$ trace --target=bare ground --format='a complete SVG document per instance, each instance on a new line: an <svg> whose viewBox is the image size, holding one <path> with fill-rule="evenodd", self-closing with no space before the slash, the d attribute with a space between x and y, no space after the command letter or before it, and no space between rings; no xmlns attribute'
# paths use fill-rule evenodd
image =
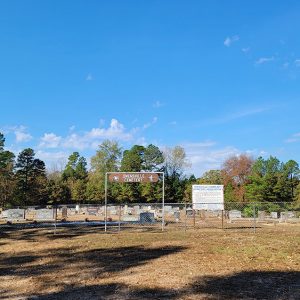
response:
<svg viewBox="0 0 300 300"><path fill-rule="evenodd" d="M261 229L255 234L247 230L232 231L228 230L206 229L190 230L185 233L183 230L171 230L167 232L126 232L105 234L99 228L69 229L61 229L55 237L52 231L45 229L37 229L9 231L0 231L0 299L300 299L300 228L297 224Z"/></svg>

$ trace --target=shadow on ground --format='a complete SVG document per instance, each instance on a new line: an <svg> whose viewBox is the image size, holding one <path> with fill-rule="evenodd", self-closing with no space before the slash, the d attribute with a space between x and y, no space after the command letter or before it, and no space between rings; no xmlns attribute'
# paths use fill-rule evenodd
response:
<svg viewBox="0 0 300 300"><path fill-rule="evenodd" d="M51 294L43 295L38 295L28 298L31 299L47 300L54 299L79 299L83 300L92 299L129 299L133 300L142 299L232 299L270 299L274 300L287 299L300 299L300 272L241 272L229 276L217 277L213 276L209 277L200 277L188 286L186 288L173 290L152 288L140 288L132 287L122 284L109 284L85 286L67 286L62 291Z"/></svg>
<svg viewBox="0 0 300 300"><path fill-rule="evenodd" d="M148 248L141 246L134 246L130 247L122 247L105 249L105 248L83 251L78 248L59 248L48 250L33 252L21 252L17 254L9 253L6 254L2 253L0 259L0 278L7 280L7 276L18 277L19 282L28 278L38 278L38 284L31 290L44 290L52 286L57 287L62 290L68 289L68 284L74 289L81 284L92 279L100 280L114 275L134 267L141 266L155 259L182 251L186 248L179 246L171 246L160 248L155 247ZM0 299L9 299L15 297L20 297L12 281L11 286L0 294ZM60 297L60 295L53 295L53 299ZM135 273L131 269L129 273ZM88 291L82 291L82 293L88 293ZM78 294L72 295L76 298Z"/></svg>
<svg viewBox="0 0 300 300"><path fill-rule="evenodd" d="M14 227L0 228L0 238L21 241L40 241L42 236L44 240L50 240L64 238L74 238L91 234L115 234L119 233L117 226L109 226L107 232L104 231L104 226L89 226L87 221L86 226L73 225L68 227L58 227L55 231L54 227L43 228L35 227L29 229L25 229L21 227ZM156 224L151 226L131 225L125 225L121 227L121 231L132 232L142 232L161 233L161 227Z"/></svg>

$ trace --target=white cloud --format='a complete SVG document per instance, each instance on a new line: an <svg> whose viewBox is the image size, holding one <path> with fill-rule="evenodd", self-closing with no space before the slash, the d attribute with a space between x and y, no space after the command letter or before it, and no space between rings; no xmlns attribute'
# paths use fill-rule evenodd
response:
<svg viewBox="0 0 300 300"><path fill-rule="evenodd" d="M36 153L36 157L44 161L48 170L52 168L53 169L55 169L59 171L63 170L64 166L65 166L69 156L69 153L68 153L61 151L52 152L40 150L39 149Z"/></svg>
<svg viewBox="0 0 300 300"><path fill-rule="evenodd" d="M146 129L150 127L156 123L157 123L158 119L157 117L153 117L152 121L147 123L143 125L143 129Z"/></svg>
<svg viewBox="0 0 300 300"><path fill-rule="evenodd" d="M178 125L177 124L177 122L175 121L171 121L169 124L169 125L174 126Z"/></svg>
<svg viewBox="0 0 300 300"><path fill-rule="evenodd" d="M235 120L247 117L254 115L260 114L267 111L271 110L272 107L256 107L258 108L253 108L239 111L228 115L227 116L223 116L219 118L208 121L208 124L220 124L229 122Z"/></svg>
<svg viewBox="0 0 300 300"><path fill-rule="evenodd" d="M192 164L191 173L195 175L196 177L200 177L205 171L220 169L225 160L232 156L237 156L243 153L253 157L262 156L266 156L267 152L263 150L258 150L258 149L242 151L239 149L233 146L218 147L217 143L213 141L202 141L204 142L190 143L184 143L183 146L186 152L187 158Z"/></svg>
<svg viewBox="0 0 300 300"><path fill-rule="evenodd" d="M188 143L183 145L187 155L187 157L192 164L191 172L197 176L201 176L205 172L214 169L219 169L227 158L231 156L240 154L242 152L236 148L231 146L227 146L222 148L217 148L215 142L211 141L203 141L205 142L193 143Z"/></svg>
<svg viewBox="0 0 300 300"><path fill-rule="evenodd" d="M300 140L300 132L298 133L293 134L290 138L289 138L285 140L285 143L292 143L299 142Z"/></svg>
<svg viewBox="0 0 300 300"><path fill-rule="evenodd" d="M163 104L165 103L163 103L158 100L154 102L153 107L155 108L159 108L165 105Z"/></svg>
<svg viewBox="0 0 300 300"><path fill-rule="evenodd" d="M65 137L58 136L53 133L45 133L43 137L41 138L39 146L42 148L69 148L78 150L89 149L96 149L101 142L105 139L113 139L125 142L129 141L133 139L133 134L131 131L127 131L122 123L115 119L112 119L108 128L101 127L93 128L91 130L83 132L76 132L72 131L70 134Z"/></svg>
<svg viewBox="0 0 300 300"><path fill-rule="evenodd" d="M247 53L250 51L250 47L245 47L247 48L242 48L242 52Z"/></svg>
<svg viewBox="0 0 300 300"><path fill-rule="evenodd" d="M69 127L69 131L71 131L71 132L75 130L76 126L74 125L73 125Z"/></svg>
<svg viewBox="0 0 300 300"><path fill-rule="evenodd" d="M255 64L259 65L262 64L275 60L274 59L273 55L272 57L262 57L257 60L256 60Z"/></svg>
<svg viewBox="0 0 300 300"><path fill-rule="evenodd" d="M89 73L86 78L86 81L92 81L94 79L91 73Z"/></svg>
<svg viewBox="0 0 300 300"><path fill-rule="evenodd" d="M57 148L59 146L62 139L62 137L55 135L57 134L51 133L45 133L43 137L41 139L41 143L40 141L39 147L50 148Z"/></svg>
<svg viewBox="0 0 300 300"><path fill-rule="evenodd" d="M227 47L230 47L233 43L238 41L239 40L239 36L237 35L235 35L231 37L227 37L224 41L224 45Z"/></svg>
<svg viewBox="0 0 300 300"><path fill-rule="evenodd" d="M22 125L18 126L11 127L9 131L11 131L15 134L16 142L17 143L27 142L31 140L32 140L33 137L27 131L26 133L27 129L25 126Z"/></svg>
<svg viewBox="0 0 300 300"><path fill-rule="evenodd" d="M296 59L294 62L296 66L296 67L300 67L300 59Z"/></svg>
<svg viewBox="0 0 300 300"><path fill-rule="evenodd" d="M281 66L285 69L289 67L289 62L285 62L285 63Z"/></svg>

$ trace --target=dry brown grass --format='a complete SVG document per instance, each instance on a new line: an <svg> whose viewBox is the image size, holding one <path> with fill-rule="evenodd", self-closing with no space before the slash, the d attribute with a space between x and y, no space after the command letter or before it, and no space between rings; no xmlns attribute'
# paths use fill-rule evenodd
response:
<svg viewBox="0 0 300 300"><path fill-rule="evenodd" d="M255 234L249 231L237 231L209 229L183 231L177 230L162 233L158 232L126 232L105 234L98 228L87 228L82 230L68 229L61 231L55 236L50 230L34 229L0 233L0 277L0 299L297 299L300 295L300 226L288 226L265 228Z"/></svg>

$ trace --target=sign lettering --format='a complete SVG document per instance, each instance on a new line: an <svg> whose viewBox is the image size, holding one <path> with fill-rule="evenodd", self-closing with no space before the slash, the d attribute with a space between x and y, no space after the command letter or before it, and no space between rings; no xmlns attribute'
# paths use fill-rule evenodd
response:
<svg viewBox="0 0 300 300"><path fill-rule="evenodd" d="M159 179L159 177L157 173L148 173L138 172L136 173L110 173L108 177L108 180L111 182L124 183L135 183L133 182L140 183L154 183L158 181Z"/></svg>

